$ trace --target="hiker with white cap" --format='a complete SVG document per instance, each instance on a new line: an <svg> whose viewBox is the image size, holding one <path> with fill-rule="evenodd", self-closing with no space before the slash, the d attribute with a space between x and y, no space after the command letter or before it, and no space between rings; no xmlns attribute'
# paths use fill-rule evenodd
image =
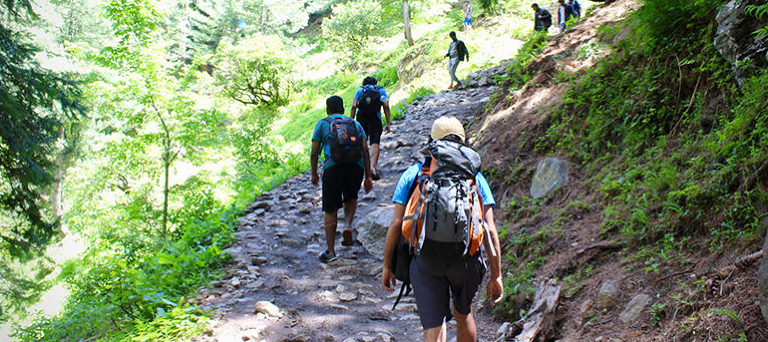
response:
<svg viewBox="0 0 768 342"><path fill-rule="evenodd" d="M493 216L495 201L485 178L480 172L480 156L465 144L465 131L460 121L453 117L439 117L433 124L428 145L422 151L424 161L411 166L401 175L392 199L395 206L395 212L387 233L381 287L392 292L397 279L412 285L426 342L445 342L447 338L446 323L454 316L457 324L457 342L473 342L478 339L471 304L482 282L486 268L480 247L484 246L490 261L491 277L486 288L492 306L498 305L503 296L499 239ZM453 300L453 313L449 303Z"/></svg>

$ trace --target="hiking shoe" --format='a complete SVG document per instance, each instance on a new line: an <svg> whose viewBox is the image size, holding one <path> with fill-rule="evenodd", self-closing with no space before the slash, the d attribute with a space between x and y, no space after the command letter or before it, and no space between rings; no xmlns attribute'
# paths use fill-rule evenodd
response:
<svg viewBox="0 0 768 342"><path fill-rule="evenodd" d="M338 257L337 257L335 252L330 252L326 251L321 253L318 257L321 262L325 263L329 263L338 260Z"/></svg>
<svg viewBox="0 0 768 342"><path fill-rule="evenodd" d="M377 169L376 171L373 171L371 175L372 180L379 180L381 177L380 173Z"/></svg>
<svg viewBox="0 0 768 342"><path fill-rule="evenodd" d="M452 83L451 86L450 84L448 88L449 90L453 88L453 87Z"/></svg>
<svg viewBox="0 0 768 342"><path fill-rule="evenodd" d="M349 229L344 229L342 235L343 238L341 244L344 246L350 246L354 244L353 235L351 230Z"/></svg>

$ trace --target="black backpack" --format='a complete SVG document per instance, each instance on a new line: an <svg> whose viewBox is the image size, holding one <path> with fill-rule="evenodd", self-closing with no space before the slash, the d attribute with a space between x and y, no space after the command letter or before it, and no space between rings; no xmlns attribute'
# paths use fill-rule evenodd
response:
<svg viewBox="0 0 768 342"><path fill-rule="evenodd" d="M363 139L354 119L345 116L341 118L328 118L324 119L330 125L328 134L325 143L329 146L331 157L336 163L351 163L359 161L363 156Z"/></svg>
<svg viewBox="0 0 768 342"><path fill-rule="evenodd" d="M357 106L360 116L371 117L375 115L380 111L382 105L381 96L379 91L380 87L373 85L367 85L362 87L361 93L357 101Z"/></svg>

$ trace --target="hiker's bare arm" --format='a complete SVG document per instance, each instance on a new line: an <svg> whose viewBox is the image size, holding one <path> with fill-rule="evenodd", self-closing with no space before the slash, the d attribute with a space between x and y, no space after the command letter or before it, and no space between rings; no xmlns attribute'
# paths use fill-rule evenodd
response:
<svg viewBox="0 0 768 342"><path fill-rule="evenodd" d="M389 100L383 102L383 110L385 114L386 120L386 131L391 134L391 113L389 104Z"/></svg>
<svg viewBox="0 0 768 342"><path fill-rule="evenodd" d="M319 176L317 171L318 165L318 158L321 145L319 141L314 141L313 139L312 143L311 154L311 180L312 184L316 186L319 185Z"/></svg>
<svg viewBox="0 0 768 342"><path fill-rule="evenodd" d="M370 158L367 139L363 139L362 145L363 147L364 171L364 187L365 193L369 193L373 187L372 176L370 162Z"/></svg>
<svg viewBox="0 0 768 342"><path fill-rule="evenodd" d="M488 283L487 288L487 294L491 301L491 305L494 306L501 302L503 295L503 284L501 272L501 252L497 229L495 225L493 210L493 206L486 206L484 209L484 218L488 224L489 232L488 238L484 240L486 251L491 251L489 244L493 244L493 248L496 252L495 256L489 253L490 266L491 270L491 278Z"/></svg>
<svg viewBox="0 0 768 342"><path fill-rule="evenodd" d="M355 119L357 107L357 103L358 99L354 98L352 102L352 105L350 111L350 117L353 119Z"/></svg>
<svg viewBox="0 0 768 342"><path fill-rule="evenodd" d="M381 283L383 288L388 291L393 291L396 280L394 274L390 271L391 265L391 259L398 240L401 233L402 222L405 209L405 205L397 203L395 206L393 217L387 232L385 243L384 259L383 264L382 278Z"/></svg>

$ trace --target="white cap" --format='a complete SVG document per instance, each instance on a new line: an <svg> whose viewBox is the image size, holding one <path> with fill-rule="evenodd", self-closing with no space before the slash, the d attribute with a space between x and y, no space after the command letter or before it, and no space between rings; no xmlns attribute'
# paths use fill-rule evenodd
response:
<svg viewBox="0 0 768 342"><path fill-rule="evenodd" d="M445 137L452 134L459 136L463 142L465 139L465 132L462 124L457 118L450 116L442 116L434 121L431 131L431 137L434 139L441 139Z"/></svg>

